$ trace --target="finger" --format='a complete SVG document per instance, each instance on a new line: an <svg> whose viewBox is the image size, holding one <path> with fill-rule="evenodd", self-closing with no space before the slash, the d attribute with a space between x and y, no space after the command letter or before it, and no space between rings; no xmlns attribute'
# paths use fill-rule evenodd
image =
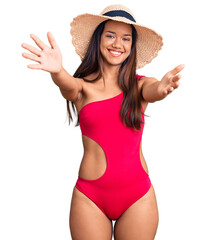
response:
<svg viewBox="0 0 206 240"><path fill-rule="evenodd" d="M172 82L176 82L179 81L182 76L181 75L177 75L172 78Z"/></svg>
<svg viewBox="0 0 206 240"><path fill-rule="evenodd" d="M39 64L29 64L27 67L31 69L42 69L42 66Z"/></svg>
<svg viewBox="0 0 206 240"><path fill-rule="evenodd" d="M173 92L176 87L175 86L171 86L167 88L165 92L167 92L168 95L170 93Z"/></svg>
<svg viewBox="0 0 206 240"><path fill-rule="evenodd" d="M176 82L174 86L175 89L179 87L180 83L181 82Z"/></svg>
<svg viewBox="0 0 206 240"><path fill-rule="evenodd" d="M41 56L41 51L37 49L30 45L23 43L21 46L25 49L30 51L32 53L36 54L37 56Z"/></svg>
<svg viewBox="0 0 206 240"><path fill-rule="evenodd" d="M173 87L175 89L179 87L180 83L179 81L175 82L170 86Z"/></svg>
<svg viewBox="0 0 206 240"><path fill-rule="evenodd" d="M43 50L44 49L48 46L42 42L36 35L32 34L30 34L30 36L35 42L39 47L39 48Z"/></svg>
<svg viewBox="0 0 206 240"><path fill-rule="evenodd" d="M50 33L52 32L48 32L47 35L48 39L50 44L53 49L58 48L58 46L52 34Z"/></svg>
<svg viewBox="0 0 206 240"><path fill-rule="evenodd" d="M173 88L172 86L168 88L168 92L172 92L174 90L174 86Z"/></svg>
<svg viewBox="0 0 206 240"><path fill-rule="evenodd" d="M41 59L38 57L34 55L26 53L22 53L22 56L25 58L36 61L37 62L41 62Z"/></svg>
<svg viewBox="0 0 206 240"><path fill-rule="evenodd" d="M172 70L170 72L175 75L181 71L182 71L185 66L184 64L181 64L179 65Z"/></svg>
<svg viewBox="0 0 206 240"><path fill-rule="evenodd" d="M167 95L168 93L167 89L166 91L165 89L163 92L164 95Z"/></svg>

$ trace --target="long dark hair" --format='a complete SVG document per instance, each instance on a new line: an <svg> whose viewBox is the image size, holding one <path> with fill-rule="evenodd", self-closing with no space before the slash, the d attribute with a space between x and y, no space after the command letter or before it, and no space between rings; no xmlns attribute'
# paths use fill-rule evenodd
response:
<svg viewBox="0 0 206 240"><path fill-rule="evenodd" d="M132 43L130 55L125 60L122 64L119 70L119 77L118 82L120 87L124 93L124 98L123 100L120 114L123 124L136 130L137 129L141 130L141 123L144 124L141 118L141 114L144 114L141 109L141 96L138 91L138 82L136 76L136 42L138 37L137 32L133 25L131 25L132 29ZM106 20L98 25L94 32L92 36L86 53L80 65L72 77L81 78L86 81L96 81L102 77L103 69L103 59L100 50L100 42L102 33L104 29L105 23L110 20ZM92 80L88 80L84 79L87 76L98 71L100 69L98 76ZM67 101L67 108L69 119L69 124L71 119L73 121L69 106L69 100L65 100ZM73 102L71 102L73 111L77 113L78 119L75 126L79 126L79 117L76 110L75 106Z"/></svg>

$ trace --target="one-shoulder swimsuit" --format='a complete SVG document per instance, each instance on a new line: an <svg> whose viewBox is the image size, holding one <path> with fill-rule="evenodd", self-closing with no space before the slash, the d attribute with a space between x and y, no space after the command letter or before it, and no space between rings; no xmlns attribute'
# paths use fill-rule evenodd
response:
<svg viewBox="0 0 206 240"><path fill-rule="evenodd" d="M148 174L144 169L141 163L140 156L140 145L144 126L141 122L142 129L137 131L130 127L125 126L122 122L120 116L121 105L123 98L123 91L122 93L108 99L92 102L85 105L79 112L79 123L82 134L94 140L104 151L107 163L106 170L102 176L94 180L90 180L84 179L78 176L75 187L96 204L99 209L111 220L116 220L133 204L146 194L149 190L151 186L150 178ZM144 123L143 108L142 110L141 118ZM142 75L136 75L138 81Z"/></svg>

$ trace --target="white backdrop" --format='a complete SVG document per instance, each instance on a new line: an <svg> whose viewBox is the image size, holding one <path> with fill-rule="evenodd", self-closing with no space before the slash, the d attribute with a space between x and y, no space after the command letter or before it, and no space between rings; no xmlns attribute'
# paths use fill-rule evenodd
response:
<svg viewBox="0 0 206 240"><path fill-rule="evenodd" d="M136 73L161 79L165 73L181 63L185 63L185 68L182 72L182 77L180 87L163 100L148 105L146 121L143 137L143 151L149 170L150 177L155 189L158 203L160 219L156 237L157 240L206 240L205 225L206 203L205 188L205 162L206 158L205 149L205 125L206 117L204 105L205 99L205 59L206 49L205 20L204 0L189 1L183 0L164 1L166 0L122 1L105 0L98 3L96 0L80 1L61 0L57 1L40 0L32 1L20 0L1 3L0 9L1 35L0 39L1 47L1 78L0 97L1 111L0 138L1 142L0 159L0 239L5 240L17 239L26 240L40 240L51 239L66 240L71 239L69 229L69 217L71 194L78 175L78 171L83 152L80 128L75 126L76 120L69 126L66 109L66 101L62 96L58 88L53 82L49 73L39 70L31 70L26 66L33 62L24 58L20 55L27 50L20 47L23 42L36 46L29 34L34 33L49 46L46 33L51 31L62 51L64 68L72 75L80 63L80 59L75 53L70 34L70 23L76 15L87 12L96 14L101 12L107 5L119 3L127 6L135 13L138 23L154 29L163 36L164 45L158 56L147 66L141 69Z"/></svg>

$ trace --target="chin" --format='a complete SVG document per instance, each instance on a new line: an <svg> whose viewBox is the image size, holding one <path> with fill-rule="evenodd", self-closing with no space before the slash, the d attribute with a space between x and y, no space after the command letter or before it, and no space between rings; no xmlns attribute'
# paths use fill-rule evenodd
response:
<svg viewBox="0 0 206 240"><path fill-rule="evenodd" d="M104 62L105 61L110 65L119 66L117 65L121 66L122 64L126 59L127 58L122 59L118 59L104 58Z"/></svg>

